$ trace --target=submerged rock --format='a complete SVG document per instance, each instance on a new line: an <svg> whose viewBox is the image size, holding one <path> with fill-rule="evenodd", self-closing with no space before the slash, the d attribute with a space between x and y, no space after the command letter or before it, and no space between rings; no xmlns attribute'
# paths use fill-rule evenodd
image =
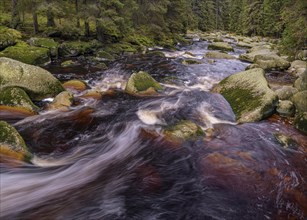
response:
<svg viewBox="0 0 307 220"><path fill-rule="evenodd" d="M45 70L39 67L26 64L12 59L6 58L0 58L0 89L8 87L18 87L24 90L29 96L33 100L41 100L49 97L53 97L64 90L61 84L52 74Z"/></svg>
<svg viewBox="0 0 307 220"><path fill-rule="evenodd" d="M269 88L268 83L265 78L263 69L258 68L234 74L228 77L223 80L215 87L213 91L222 94L231 106L236 116L238 122L242 123L247 122L253 122L258 121L267 117L271 115L274 111L277 104L278 99L276 94Z"/></svg>
<svg viewBox="0 0 307 220"><path fill-rule="evenodd" d="M51 102L48 106L49 111L50 110L58 109L63 110L67 110L73 103L74 98L72 93L71 93L67 91L64 91L62 92L56 96L52 103Z"/></svg>
<svg viewBox="0 0 307 220"><path fill-rule="evenodd" d="M183 60L182 63L182 64L187 65L193 65L198 64L202 64L202 62L195 60L189 59L185 59L187 60Z"/></svg>
<svg viewBox="0 0 307 220"><path fill-rule="evenodd" d="M3 155L8 157L12 157L17 160L27 161L31 159L31 154L28 150L26 145L23 139L15 128L10 125L6 122L2 121L0 121L0 155Z"/></svg>
<svg viewBox="0 0 307 220"><path fill-rule="evenodd" d="M0 109L7 110L15 112L20 112L31 115L36 114L39 108L33 104L29 97L23 89L17 87L17 88L13 87L9 87L1 90L0 91Z"/></svg>
<svg viewBox="0 0 307 220"><path fill-rule="evenodd" d="M297 149L298 147L298 146L297 142L290 137L287 136L281 133L275 133L274 136L279 143L281 144L284 149Z"/></svg>
<svg viewBox="0 0 307 220"><path fill-rule="evenodd" d="M75 80L70 80L66 82L65 82L62 84L65 89L70 89L79 91L83 91L89 88L89 87L86 82L85 82L81 80L73 79Z"/></svg>
<svg viewBox="0 0 307 220"><path fill-rule="evenodd" d="M288 69L290 66L290 64L291 63L275 54L257 54L259 55L255 55L254 60L255 63L259 65L259 67L264 69L265 70L270 70L274 69L283 70Z"/></svg>
<svg viewBox="0 0 307 220"><path fill-rule="evenodd" d="M129 79L126 86L125 91L131 94L146 95L153 95L157 94L157 91L162 89L162 86L152 77L146 72L140 71L140 72L132 74Z"/></svg>
<svg viewBox="0 0 307 220"><path fill-rule="evenodd" d="M49 51L50 50L46 48L30 46L24 42L18 42L15 46L11 46L0 52L0 57L5 57L13 59L20 61L24 63L35 65L44 64L50 62Z"/></svg>
<svg viewBox="0 0 307 220"><path fill-rule="evenodd" d="M303 112L303 113L298 114L295 119L294 124L296 128L302 132L302 133L307 134L307 112Z"/></svg>
<svg viewBox="0 0 307 220"><path fill-rule="evenodd" d="M295 105L298 112L307 112L307 90L300 92L295 94L295 95L292 96L291 100Z"/></svg>
<svg viewBox="0 0 307 220"><path fill-rule="evenodd" d="M16 44L18 40L22 38L22 34L18 31L14 29L9 28L2 26L0 26L0 50L2 50L10 46L12 46Z"/></svg>
<svg viewBox="0 0 307 220"><path fill-rule="evenodd" d="M209 45L208 44L208 49L216 50L227 51L234 51L233 47L232 46L225 42L216 42L214 43L213 43Z"/></svg>
<svg viewBox="0 0 307 220"><path fill-rule="evenodd" d="M181 121L175 125L170 127L164 131L165 136L170 138L173 139L185 140L193 138L204 134L203 130L196 124L194 122L187 120L183 120Z"/></svg>
<svg viewBox="0 0 307 220"><path fill-rule="evenodd" d="M294 116L295 112L295 108L294 104L290 101L286 100L282 101L280 101L277 107L276 111L282 116L286 117L290 117Z"/></svg>
<svg viewBox="0 0 307 220"><path fill-rule="evenodd" d="M205 57L209 58L218 59L235 59L237 58L233 56L226 53L224 53L216 51L210 51L206 53L205 56Z"/></svg>

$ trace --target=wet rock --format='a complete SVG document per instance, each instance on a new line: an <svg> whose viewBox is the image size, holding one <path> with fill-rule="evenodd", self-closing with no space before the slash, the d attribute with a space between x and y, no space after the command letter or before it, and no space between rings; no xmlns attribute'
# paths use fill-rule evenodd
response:
<svg viewBox="0 0 307 220"><path fill-rule="evenodd" d="M295 88L291 86L285 86L281 87L282 88L276 90L275 92L280 100L287 100L291 98L294 94L298 92L299 91Z"/></svg>
<svg viewBox="0 0 307 220"><path fill-rule="evenodd" d="M85 91L81 96L79 96L80 98L89 99L96 99L98 100L102 98L103 96L102 92L101 92L97 90L89 90Z"/></svg>
<svg viewBox="0 0 307 220"><path fill-rule="evenodd" d="M30 152L29 152L25 143L23 139L15 128L10 125L6 122L2 121L0 121L0 155L6 156L7 157L11 157L17 160L28 161L30 160L32 156Z"/></svg>
<svg viewBox="0 0 307 220"><path fill-rule="evenodd" d="M96 57L98 60L107 61L112 61L114 60L114 56L107 52L103 50L99 50L98 52L97 50Z"/></svg>
<svg viewBox="0 0 307 220"><path fill-rule="evenodd" d="M53 97L59 93L64 90L60 82L47 71L39 67L26 64L12 59L6 58L0 58L0 89L8 87L18 87L24 90L29 96L33 100L41 100L49 97Z"/></svg>
<svg viewBox="0 0 307 220"><path fill-rule="evenodd" d="M50 62L49 51L50 50L46 48L30 46L24 42L18 42L15 46L11 46L0 52L0 57L5 57L13 59L20 61L24 63L35 65L44 64Z"/></svg>
<svg viewBox="0 0 307 220"><path fill-rule="evenodd" d="M67 91L64 91L62 92L56 96L52 103L51 102L48 106L49 111L50 110L58 109L63 110L67 110L73 103L74 98L72 93L71 93Z"/></svg>
<svg viewBox="0 0 307 220"><path fill-rule="evenodd" d="M78 63L72 60L67 60L61 63L61 67L70 67L78 65Z"/></svg>
<svg viewBox="0 0 307 220"><path fill-rule="evenodd" d="M256 69L254 68L259 68L261 67L257 64L252 64L248 66L247 66L245 70Z"/></svg>
<svg viewBox="0 0 307 220"><path fill-rule="evenodd" d="M2 50L6 48L7 47L15 45L19 39L20 40L22 38L22 34L18 31L14 29L9 28L2 26L0 26L0 50Z"/></svg>
<svg viewBox="0 0 307 220"><path fill-rule="evenodd" d="M214 50L229 51L234 51L233 47L227 43L225 42L217 42L213 43L209 45L208 44L208 49L210 50Z"/></svg>
<svg viewBox="0 0 307 220"><path fill-rule="evenodd" d="M53 39L49 38L40 38L34 37L36 38L30 38L29 41L28 41L31 46L41 47L49 49L50 55L53 57L58 57L58 53L59 43L55 42Z"/></svg>
<svg viewBox="0 0 307 220"><path fill-rule="evenodd" d="M305 61L300 60L296 60L292 62L290 67L288 71L290 73L298 77L306 71L307 66L307 62Z"/></svg>
<svg viewBox="0 0 307 220"><path fill-rule="evenodd" d="M239 47L252 48L254 46L256 46L252 43L242 42L243 41L237 43L238 48Z"/></svg>
<svg viewBox="0 0 307 220"><path fill-rule="evenodd" d="M295 105L298 112L307 112L307 90L300 92L295 94L295 95L292 96L291 100Z"/></svg>
<svg viewBox="0 0 307 220"><path fill-rule="evenodd" d="M271 115L274 111L277 104L278 99L276 94L269 88L268 83L265 78L263 69L258 68L234 74L226 78L219 83L213 90L215 92L221 93L231 106L236 116L238 122L242 123L247 122L253 122L258 121L267 117Z"/></svg>
<svg viewBox="0 0 307 220"><path fill-rule="evenodd" d="M276 111L282 116L286 117L290 117L294 116L295 112L295 108L294 104L290 101L286 100L282 101L280 101L277 107Z"/></svg>
<svg viewBox="0 0 307 220"><path fill-rule="evenodd" d="M182 63L182 64L187 65L192 65L199 64L203 64L199 61L190 59L185 59L187 60L183 60Z"/></svg>
<svg viewBox="0 0 307 220"><path fill-rule="evenodd" d="M304 50L299 50L296 55L296 58L303 61L307 61L307 50L306 49Z"/></svg>
<svg viewBox="0 0 307 220"><path fill-rule="evenodd" d="M37 114L37 112L39 108L33 104L29 97L24 90L14 87L10 87L0 90L0 111L3 110L8 110L14 112L21 112L25 114L32 115Z"/></svg>
<svg viewBox="0 0 307 220"><path fill-rule="evenodd" d="M299 78L295 81L294 86L296 88L300 91L302 91L307 90L307 70L305 70L304 73L301 74Z"/></svg>
<svg viewBox="0 0 307 220"><path fill-rule="evenodd" d="M298 147L298 145L292 138L285 135L281 133L275 133L274 136L279 143L281 144L284 149L297 149Z"/></svg>
<svg viewBox="0 0 307 220"><path fill-rule="evenodd" d="M172 126L164 131L164 135L169 138L174 139L185 140L193 138L204 134L203 130L196 124L194 122L186 120L183 120L176 124L177 125Z"/></svg>
<svg viewBox="0 0 307 220"><path fill-rule="evenodd" d="M86 82L85 82L81 80L73 79L75 80L70 80L66 82L65 82L62 84L65 89L70 89L79 91L83 91L89 88L89 87Z"/></svg>
<svg viewBox="0 0 307 220"><path fill-rule="evenodd" d="M219 52L215 51L210 51L206 53L205 56L205 57L209 58L218 59L235 59L237 58L233 56L226 53Z"/></svg>
<svg viewBox="0 0 307 220"><path fill-rule="evenodd" d="M162 89L162 86L152 77L147 73L142 71L140 71L140 72L132 74L129 79L126 86L125 91L131 94L138 95L153 95L157 94L157 91Z"/></svg>
<svg viewBox="0 0 307 220"><path fill-rule="evenodd" d="M307 134L307 112L302 112L304 113L299 113L296 117L294 123L295 127L302 132L302 133Z"/></svg>
<svg viewBox="0 0 307 220"><path fill-rule="evenodd" d="M286 60L282 58L275 54L259 54L254 56L254 62L260 66L260 68L262 68L265 70L270 70L274 69L283 70L287 69L290 67L290 63Z"/></svg>

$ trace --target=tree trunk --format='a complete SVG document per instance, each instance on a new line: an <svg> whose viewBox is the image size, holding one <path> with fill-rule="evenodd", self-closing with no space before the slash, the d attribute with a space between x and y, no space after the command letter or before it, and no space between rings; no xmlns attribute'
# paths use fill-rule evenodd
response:
<svg viewBox="0 0 307 220"><path fill-rule="evenodd" d="M85 28L84 30L85 32L84 31L85 37L89 37L90 35L90 28L88 19L86 18L84 21L84 28Z"/></svg>
<svg viewBox="0 0 307 220"><path fill-rule="evenodd" d="M39 31L39 27L37 14L35 10L32 12L33 23L34 33L35 34L37 34Z"/></svg>
<svg viewBox="0 0 307 220"><path fill-rule="evenodd" d="M11 23L11 27L15 29L19 27L21 21L20 20L20 16L17 9L18 1L19 0L12 0L12 12Z"/></svg>
<svg viewBox="0 0 307 220"><path fill-rule="evenodd" d="M78 0L75 0L75 5L76 13L77 23L76 24L78 28L80 28L80 24L79 13L79 9Z"/></svg>
<svg viewBox="0 0 307 220"><path fill-rule="evenodd" d="M52 2L51 0L47 0L48 7L47 12L47 27L54 27L55 25L54 16L51 6L51 2Z"/></svg>

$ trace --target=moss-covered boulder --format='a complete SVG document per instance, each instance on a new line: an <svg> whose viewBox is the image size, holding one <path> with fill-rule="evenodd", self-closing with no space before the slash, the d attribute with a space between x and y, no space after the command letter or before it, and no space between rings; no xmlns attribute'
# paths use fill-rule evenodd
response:
<svg viewBox="0 0 307 220"><path fill-rule="evenodd" d="M238 73L230 76L221 81L214 89L213 91L222 94L231 106L236 116L238 122L242 123L247 122L253 122L258 121L267 117L271 115L274 111L277 104L278 99L276 94L269 88L268 83L265 78L263 69L258 68Z"/></svg>
<svg viewBox="0 0 307 220"><path fill-rule="evenodd" d="M300 75L306 71L307 67L307 62L305 61L300 60L296 60L292 62L291 61L291 65L288 71L290 73L295 76L299 77Z"/></svg>
<svg viewBox="0 0 307 220"><path fill-rule="evenodd" d="M306 91L299 92L292 96L291 101L295 104L297 111L302 112L307 112L307 90L304 90Z"/></svg>
<svg viewBox="0 0 307 220"><path fill-rule="evenodd" d="M243 42L245 41L241 41L237 43L237 45L238 47L251 48L255 46L253 43Z"/></svg>
<svg viewBox="0 0 307 220"><path fill-rule="evenodd" d="M69 42L65 42L61 44L59 48L59 52L60 56L67 57L73 57L81 55L90 54L94 53L95 50L100 47L100 46L99 42L95 41L86 42L82 41L73 41Z"/></svg>
<svg viewBox="0 0 307 220"><path fill-rule="evenodd" d="M66 89L70 89L79 91L83 91L89 88L89 87L86 82L85 82L81 80L73 79L75 80L70 80L66 82L63 83L63 87Z"/></svg>
<svg viewBox="0 0 307 220"><path fill-rule="evenodd" d="M259 67L265 70L273 70L271 69L280 70L284 70L289 68L291 63L275 54L259 54L254 57L254 62L259 65Z"/></svg>
<svg viewBox="0 0 307 220"><path fill-rule="evenodd" d="M15 46L11 46L0 52L0 57L6 57L20 61L24 63L35 65L44 64L50 62L49 51L49 49L40 47L37 47L31 46L24 42L18 42Z"/></svg>
<svg viewBox="0 0 307 220"><path fill-rule="evenodd" d="M41 47L49 49L51 57L58 57L58 53L59 43L54 41L53 39L49 38L38 38L34 37L36 38L30 38L29 41L28 41L31 46Z"/></svg>
<svg viewBox="0 0 307 220"><path fill-rule="evenodd" d="M18 40L22 38L22 34L18 31L14 29L9 28L2 26L0 26L0 51L6 48L7 47L12 46L16 44Z"/></svg>
<svg viewBox="0 0 307 220"><path fill-rule="evenodd" d="M74 98L72 93L71 93L67 91L64 91L62 92L56 96L52 103L49 104L48 107L49 110L56 110L54 109L61 110L67 110L73 103Z"/></svg>
<svg viewBox="0 0 307 220"><path fill-rule="evenodd" d="M140 71L141 72L134 73L131 75L127 83L125 90L127 92L134 95L154 95L158 92L157 91L162 89L162 87L151 75L146 72Z"/></svg>
<svg viewBox="0 0 307 220"><path fill-rule="evenodd" d="M0 121L0 155L5 155L3 156L11 157L15 159L24 161L28 161L30 160L32 156L30 152L29 152L25 143L23 139L15 128L10 125L6 122L2 121Z"/></svg>
<svg viewBox="0 0 307 220"><path fill-rule="evenodd" d="M31 115L36 114L39 109L37 106L35 106L29 97L23 89L15 87L8 87L1 90L0 91L0 111L2 110L6 110L20 112Z"/></svg>
<svg viewBox="0 0 307 220"><path fill-rule="evenodd" d="M45 70L39 67L30 65L14 60L7 58L0 58L0 89L3 89L7 87L18 87L24 90L29 96L33 100L41 100L45 98L52 97L56 96L56 95L64 90L61 84L52 74Z"/></svg>
<svg viewBox="0 0 307 220"><path fill-rule="evenodd" d="M280 115L286 117L290 117L294 116L295 112L295 107L293 103L290 101L288 100L284 100L279 102L276 110L279 114Z"/></svg>
<svg viewBox="0 0 307 220"><path fill-rule="evenodd" d="M280 100L289 100L294 94L298 92L298 89L295 88L291 86L284 86L280 88L275 91L275 92Z"/></svg>
<svg viewBox="0 0 307 220"><path fill-rule="evenodd" d="M210 51L206 53L205 56L205 57L215 59L235 59L237 58L233 56L226 53L224 53L216 51Z"/></svg>
<svg viewBox="0 0 307 220"><path fill-rule="evenodd" d="M191 139L204 134L203 130L196 124L194 122L187 120L183 120L178 123L174 125L169 127L170 128L165 129L164 134L167 138L182 140L186 140Z"/></svg>
<svg viewBox="0 0 307 220"><path fill-rule="evenodd" d="M213 50L228 51L234 51L233 47L227 43L225 42L214 42L216 43L209 44L208 47L209 50Z"/></svg>
<svg viewBox="0 0 307 220"><path fill-rule="evenodd" d="M276 55L277 53L277 52L272 50L270 46L266 45L262 45L264 46L256 46L252 48L247 52L249 53L241 54L239 57L240 60L250 62L254 62L255 56L260 55Z"/></svg>
<svg viewBox="0 0 307 220"><path fill-rule="evenodd" d="M245 70L256 69L254 68L259 68L261 67L257 64L251 64L245 68Z"/></svg>
<svg viewBox="0 0 307 220"><path fill-rule="evenodd" d="M307 112L303 112L303 113L298 114L295 119L294 123L295 127L303 133L307 135Z"/></svg>
<svg viewBox="0 0 307 220"><path fill-rule="evenodd" d="M299 77L295 82L294 85L294 87L300 91L302 91L307 90L307 70L305 70Z"/></svg>
<svg viewBox="0 0 307 220"><path fill-rule="evenodd" d="M103 50L100 50L96 52L96 57L98 60L107 61L112 61L114 60L114 56L107 52Z"/></svg>

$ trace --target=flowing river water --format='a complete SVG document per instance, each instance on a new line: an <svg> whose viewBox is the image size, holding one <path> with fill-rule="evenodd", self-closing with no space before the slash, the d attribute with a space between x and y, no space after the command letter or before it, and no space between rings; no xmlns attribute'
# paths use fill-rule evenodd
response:
<svg viewBox="0 0 307 220"><path fill-rule="evenodd" d="M88 99L82 100L68 111L44 111L38 115L19 120L13 118L9 120L17 129L24 138L29 148L35 155L32 163L16 167L1 164L0 183L0 214L2 220L23 219L35 220L132 219L148 220L161 219L199 220L208 219L303 219L307 216L306 157L307 139L292 126L290 121L276 115L257 123L236 124L234 115L229 105L222 96L210 92L211 87L224 78L239 71L243 71L248 64L237 60L218 60L214 62L202 57L207 50L208 42L197 42L173 52L164 51L166 58L153 55L135 55L124 57L111 64L109 69L103 71L91 68L84 63L82 66L62 68L55 64L45 67L60 79L80 78L87 81L92 88L101 91L108 91L101 100ZM160 95L149 97L136 97L126 94L123 90L131 73L140 70L148 71L157 81L161 82L165 89ZM162 130L182 120L191 120L208 132L196 139L179 142L171 142L164 137ZM289 148L285 148L274 138L277 133L291 137L295 141ZM198 60L202 64L192 65L182 65L181 61L191 58ZM236 47L232 54L236 56L246 51Z"/></svg>

